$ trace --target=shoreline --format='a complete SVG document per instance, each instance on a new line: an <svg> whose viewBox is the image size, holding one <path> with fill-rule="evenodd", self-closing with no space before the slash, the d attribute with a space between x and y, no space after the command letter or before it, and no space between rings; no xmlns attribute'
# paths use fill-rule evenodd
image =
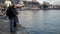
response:
<svg viewBox="0 0 60 34"><path fill-rule="evenodd" d="M30 10L60 10L60 9L24 9L20 10L22 9L16 9L19 11Z"/></svg>

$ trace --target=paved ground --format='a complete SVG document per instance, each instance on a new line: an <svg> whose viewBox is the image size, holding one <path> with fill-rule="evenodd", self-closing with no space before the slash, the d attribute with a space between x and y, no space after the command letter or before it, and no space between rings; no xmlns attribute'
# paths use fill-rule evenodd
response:
<svg viewBox="0 0 60 34"><path fill-rule="evenodd" d="M16 32L11 33L10 30L9 24L9 20L3 18L5 17L1 16L0 17L0 34L28 34L24 27L21 27L19 23L17 28L18 29L14 31Z"/></svg>

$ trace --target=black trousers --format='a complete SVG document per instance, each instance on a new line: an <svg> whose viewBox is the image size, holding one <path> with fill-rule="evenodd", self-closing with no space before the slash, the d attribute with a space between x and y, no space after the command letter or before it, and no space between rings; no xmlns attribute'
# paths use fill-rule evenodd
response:
<svg viewBox="0 0 60 34"><path fill-rule="evenodd" d="M15 16L14 21L14 27L18 26L17 25L18 22L19 24L18 16Z"/></svg>

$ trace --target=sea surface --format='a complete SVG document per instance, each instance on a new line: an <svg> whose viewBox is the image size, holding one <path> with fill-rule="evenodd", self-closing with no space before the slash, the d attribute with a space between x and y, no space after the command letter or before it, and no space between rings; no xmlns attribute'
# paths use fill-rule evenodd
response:
<svg viewBox="0 0 60 34"><path fill-rule="evenodd" d="M24 27L25 27L26 31L30 34L60 34L60 10L26 10L22 11L19 11L19 16L18 14L19 19L19 23Z"/></svg>

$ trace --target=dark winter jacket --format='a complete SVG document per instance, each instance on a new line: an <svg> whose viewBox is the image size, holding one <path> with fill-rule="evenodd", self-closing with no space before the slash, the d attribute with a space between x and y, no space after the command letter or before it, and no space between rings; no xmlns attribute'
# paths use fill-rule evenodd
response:
<svg viewBox="0 0 60 34"><path fill-rule="evenodd" d="M17 9L15 9L10 6L10 8L9 6L6 12L6 14L9 18L10 19L14 18L18 13L16 10Z"/></svg>

